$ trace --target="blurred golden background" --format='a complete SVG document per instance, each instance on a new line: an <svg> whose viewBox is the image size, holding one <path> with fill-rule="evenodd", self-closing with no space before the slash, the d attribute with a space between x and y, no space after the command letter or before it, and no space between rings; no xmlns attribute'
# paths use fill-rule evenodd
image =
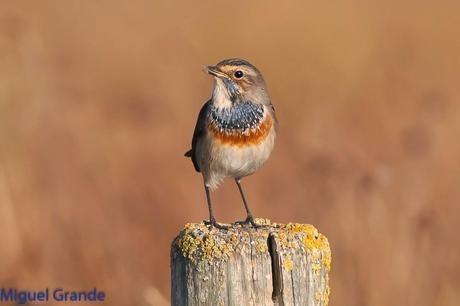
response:
<svg viewBox="0 0 460 306"><path fill-rule="evenodd" d="M331 305L457 305L460 298L460 245L458 235L460 215L460 25L458 1L233 1L73 1L3 1L0 5L0 228L2 244L0 251L0 282L5 286L32 288L63 286L72 289L105 289L110 305L167 305L169 300L169 244L185 223L208 218L201 177L182 154L189 148L197 113L211 93L212 80L200 70L202 64L214 64L227 57L245 57L263 72L281 125L276 149L267 165L255 175L242 181L255 214L279 222L313 223L329 238L333 251ZM244 210L235 185L228 181L213 196L218 221L228 222L244 218Z"/></svg>

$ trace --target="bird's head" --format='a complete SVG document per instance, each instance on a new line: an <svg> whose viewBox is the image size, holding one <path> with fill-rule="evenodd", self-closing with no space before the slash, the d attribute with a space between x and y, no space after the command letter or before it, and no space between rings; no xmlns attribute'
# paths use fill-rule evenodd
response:
<svg viewBox="0 0 460 306"><path fill-rule="evenodd" d="M248 101L264 104L271 103L268 95L263 77L257 68L245 60L234 58L224 60L213 66L207 66L204 70L215 78L215 83L213 95L213 103L218 107L230 107L236 103Z"/></svg>

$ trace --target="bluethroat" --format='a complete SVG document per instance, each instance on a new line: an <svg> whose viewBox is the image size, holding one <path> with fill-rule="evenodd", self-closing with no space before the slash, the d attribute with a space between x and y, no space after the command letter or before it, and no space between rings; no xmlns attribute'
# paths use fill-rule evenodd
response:
<svg viewBox="0 0 460 306"><path fill-rule="evenodd" d="M204 104L199 113L192 140L192 148L184 155L191 158L196 171L202 173L209 212L209 224L217 228L228 228L216 222L212 209L210 190L215 190L225 177L229 177L235 180L247 213L247 219L240 223L257 227L243 191L241 184L241 179L256 172L268 159L273 149L278 126L275 111L266 88L265 82L259 70L247 61L237 58L224 60L213 66L206 66L205 71L214 77L214 87L211 99Z"/></svg>

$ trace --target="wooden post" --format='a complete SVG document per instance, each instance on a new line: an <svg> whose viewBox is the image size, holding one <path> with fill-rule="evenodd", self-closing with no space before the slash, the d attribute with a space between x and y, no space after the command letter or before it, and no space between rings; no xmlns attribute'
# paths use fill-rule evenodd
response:
<svg viewBox="0 0 460 306"><path fill-rule="evenodd" d="M211 229L203 224L187 224L172 243L171 256L172 289L171 296L173 306L226 305L246 306L285 305L327 306L329 296L328 273L330 269L331 254L327 238L311 225L297 224L278 224L262 219L257 219L258 224L266 224L264 228L255 229L250 227L233 226L228 230Z"/></svg>

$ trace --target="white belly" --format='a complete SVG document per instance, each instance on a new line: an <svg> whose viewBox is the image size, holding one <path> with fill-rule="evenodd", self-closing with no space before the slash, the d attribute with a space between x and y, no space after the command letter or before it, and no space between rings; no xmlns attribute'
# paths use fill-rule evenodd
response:
<svg viewBox="0 0 460 306"><path fill-rule="evenodd" d="M218 141L214 141L209 138L207 140L207 149L209 153L208 166L202 168L206 184L213 190L217 187L224 177L241 178L252 174L258 170L268 159L273 149L276 134L273 126L266 138L257 144L251 144L242 146L238 146L227 144L223 144Z"/></svg>

